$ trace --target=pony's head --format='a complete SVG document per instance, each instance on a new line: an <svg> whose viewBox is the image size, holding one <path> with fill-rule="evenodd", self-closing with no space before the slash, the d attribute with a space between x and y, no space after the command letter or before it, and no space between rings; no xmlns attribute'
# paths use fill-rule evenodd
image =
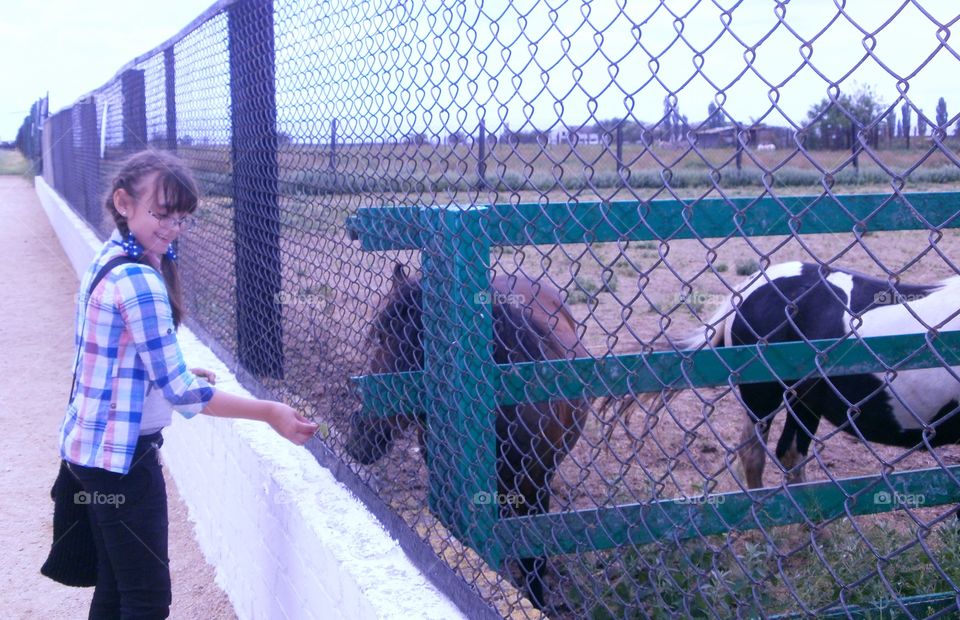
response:
<svg viewBox="0 0 960 620"><path fill-rule="evenodd" d="M422 291L419 282L408 278L402 265L397 262L392 275L392 286L385 306L379 313L371 326L369 336L372 346L370 372L374 374L404 372L419 370L423 368L422 323ZM350 418L350 430L346 445L347 454L362 464L370 464L382 458L391 448L395 434L411 422L408 417L371 418L355 413Z"/></svg>

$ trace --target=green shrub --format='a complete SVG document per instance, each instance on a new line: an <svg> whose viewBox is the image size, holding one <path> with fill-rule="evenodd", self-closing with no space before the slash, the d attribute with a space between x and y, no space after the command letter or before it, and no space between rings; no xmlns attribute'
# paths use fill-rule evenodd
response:
<svg viewBox="0 0 960 620"><path fill-rule="evenodd" d="M747 259L745 260L737 260L735 270L738 276L746 276L751 275L759 270L760 267L758 262L754 259Z"/></svg>

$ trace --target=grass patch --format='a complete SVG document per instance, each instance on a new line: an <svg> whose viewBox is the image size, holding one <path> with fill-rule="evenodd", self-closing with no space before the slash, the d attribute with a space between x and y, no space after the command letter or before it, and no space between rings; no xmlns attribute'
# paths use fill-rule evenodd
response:
<svg viewBox="0 0 960 620"><path fill-rule="evenodd" d="M600 285L588 277L578 277L573 280L572 285L573 290L568 291L567 303L572 304L586 303L593 299L600 291Z"/></svg>
<svg viewBox="0 0 960 620"><path fill-rule="evenodd" d="M641 267L638 260L632 261L624 257L615 264L616 271L620 274L630 277L638 273Z"/></svg>
<svg viewBox="0 0 960 620"><path fill-rule="evenodd" d="M618 282L617 275L612 268L605 268L600 275L600 283L586 276L577 276L573 281L571 286L572 290L568 290L568 295L566 301L569 304L592 303L596 301L597 296L603 293L615 293L618 288Z"/></svg>
<svg viewBox="0 0 960 620"><path fill-rule="evenodd" d="M842 604L862 607L867 618L886 617L894 600L926 594L953 591L948 579L956 583L960 576L960 531L955 519L944 522L922 537L930 552L923 549L916 533L896 529L882 520L860 520L855 523L845 518L823 526L812 536L793 527L770 532L772 545L755 533L723 536L672 544L668 541L646 547L585 554L560 568L562 591L558 592L572 612L571 616L601 620L641 617L670 619L679 617L698 618L764 617L770 614L793 613L804 606L820 613Z"/></svg>
<svg viewBox="0 0 960 620"><path fill-rule="evenodd" d="M32 163L17 150L7 149L0 149L0 175L17 175L25 177L31 177L34 175Z"/></svg>

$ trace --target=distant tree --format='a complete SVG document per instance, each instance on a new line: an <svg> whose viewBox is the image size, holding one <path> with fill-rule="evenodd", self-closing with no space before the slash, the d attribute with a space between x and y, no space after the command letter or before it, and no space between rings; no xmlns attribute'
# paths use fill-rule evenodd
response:
<svg viewBox="0 0 960 620"><path fill-rule="evenodd" d="M614 134L616 131L618 126L622 127L629 122L627 119L613 118L610 119L598 120L592 127L588 126L583 127L586 130L591 130L599 134Z"/></svg>
<svg viewBox="0 0 960 620"><path fill-rule="evenodd" d="M714 111L709 118L708 127L713 128L719 128L729 124L732 122L727 116L722 108L711 103ZM708 112L710 107L708 106Z"/></svg>
<svg viewBox="0 0 960 620"><path fill-rule="evenodd" d="M505 144L515 145L522 144L534 144L547 145L550 141L550 132L536 129L515 131L506 128L502 133L499 140ZM569 128L568 139L573 143L578 142L578 132L585 131L589 129L585 126L580 128L574 127Z"/></svg>
<svg viewBox="0 0 960 620"><path fill-rule="evenodd" d="M892 111L887 114L886 120L886 135L888 144L891 143L896 136L897 126L897 121L895 113Z"/></svg>
<svg viewBox="0 0 960 620"><path fill-rule="evenodd" d="M922 109L918 111L917 118L917 134L920 138L926 136L927 131L928 121L924 114Z"/></svg>
<svg viewBox="0 0 960 620"><path fill-rule="evenodd" d="M883 106L878 97L869 86L860 88L852 94L842 93L832 102L828 97L822 100L808 111L808 121L806 125L806 143L809 148L844 149L851 148L856 135L870 125L882 112ZM876 131L871 131L868 140L876 147L877 135Z"/></svg>
<svg viewBox="0 0 960 620"><path fill-rule="evenodd" d="M946 133L948 119L948 115L946 103L943 97L940 97L937 104L936 113L936 122L938 127Z"/></svg>
<svg viewBox="0 0 960 620"><path fill-rule="evenodd" d="M644 142L645 135L647 132L646 127L641 123L634 121L625 121L622 126L622 131L624 142L639 143Z"/></svg>
<svg viewBox="0 0 960 620"><path fill-rule="evenodd" d="M897 137L903 137L903 128L901 120L897 120L896 138Z"/></svg>
<svg viewBox="0 0 960 620"><path fill-rule="evenodd" d="M624 143L637 142L641 140L642 125L629 118L615 118L603 120L598 120L596 124L592 127L584 127L585 130L591 130L601 136L601 140L610 145L616 144L618 130Z"/></svg>
<svg viewBox="0 0 960 620"><path fill-rule="evenodd" d="M668 95L664 97L663 107L664 111L662 122L664 140L668 141L672 141L673 131L673 121L674 113L673 106Z"/></svg>
<svg viewBox="0 0 960 620"><path fill-rule="evenodd" d="M902 134L906 140L906 148L910 148L911 113L911 109L908 102L905 102L901 108L901 113L902 121L901 119Z"/></svg>
<svg viewBox="0 0 960 620"><path fill-rule="evenodd" d="M425 133L421 132L411 132L404 137L404 143L409 144L420 146L427 143L427 137Z"/></svg>

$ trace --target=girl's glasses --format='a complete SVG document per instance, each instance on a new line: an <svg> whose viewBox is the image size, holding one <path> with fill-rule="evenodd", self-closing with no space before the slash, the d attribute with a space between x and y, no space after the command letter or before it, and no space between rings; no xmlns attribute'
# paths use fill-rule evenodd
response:
<svg viewBox="0 0 960 620"><path fill-rule="evenodd" d="M172 214L158 215L148 208L148 213L157 220L158 223L162 226L164 225L175 226L180 230L188 230L192 225L192 219L187 216L181 218L177 218Z"/></svg>

